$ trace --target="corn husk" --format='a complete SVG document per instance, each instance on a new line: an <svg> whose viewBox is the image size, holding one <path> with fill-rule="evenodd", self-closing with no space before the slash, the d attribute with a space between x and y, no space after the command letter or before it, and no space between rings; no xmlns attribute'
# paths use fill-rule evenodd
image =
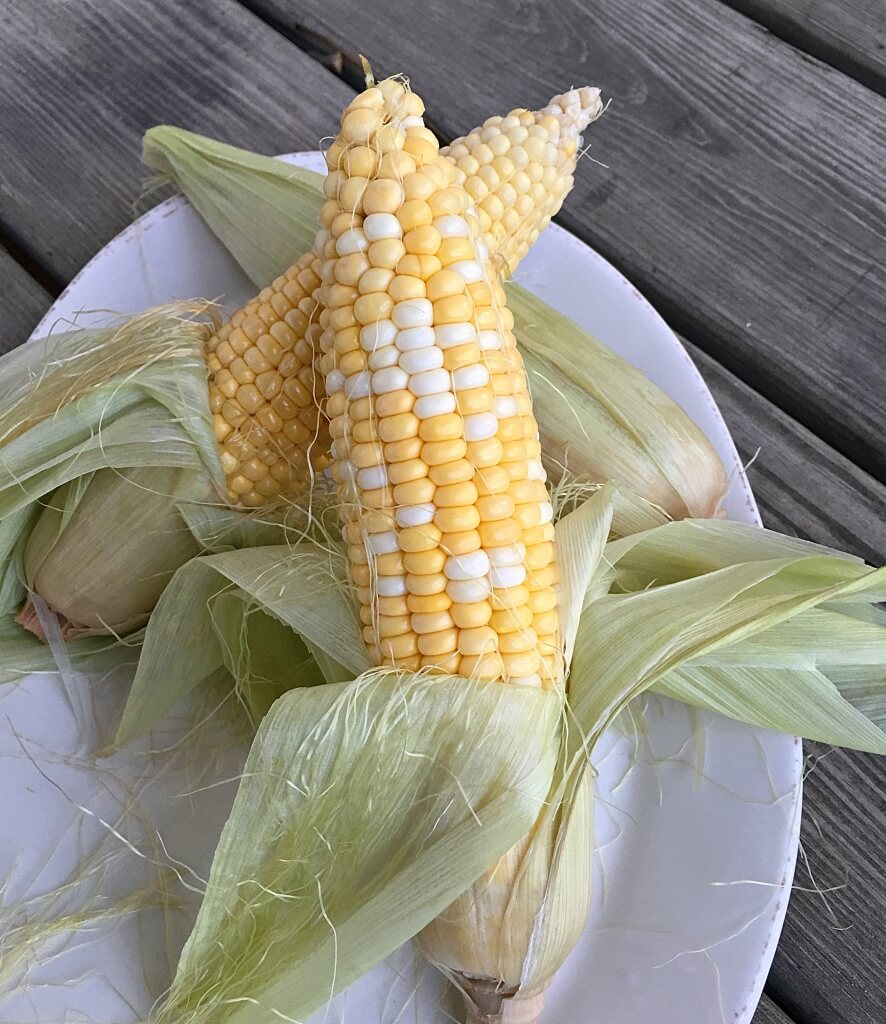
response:
<svg viewBox="0 0 886 1024"><path fill-rule="evenodd" d="M682 409L638 371L568 319L513 282L507 286L517 340L527 366L545 459L555 481L567 467L571 474L602 484L610 480L622 483L674 518L716 516L727 488L723 464L704 435ZM305 235L305 223L315 219L322 197L320 176L273 159L230 147L176 128L160 126L145 133L144 162L173 180L258 287L266 286L311 246Z"/></svg>
<svg viewBox="0 0 886 1024"><path fill-rule="evenodd" d="M524 754L523 738L540 757L537 728L509 721L501 733L486 718L489 689L465 680L413 677L368 671L359 628L334 549L316 543L248 549L195 560L178 572L147 632L160 652L205 627L213 594L236 595L298 633L305 645L356 678L355 682L299 686L276 703L261 730L212 873L207 905L192 936L161 1021L247 1020L303 1019L408 936L419 932L421 947L464 993L470 1022L532 1024L542 1010L545 991L585 926L591 891L593 816L591 760L596 740L634 698L649 688L747 722L886 753L883 717L886 670L886 617L870 607L886 593L886 573L825 548L741 525L707 521L669 523L613 540L614 526L639 507L610 486L574 506L557 524L565 639L570 658L566 715L557 709L544 774L546 785L523 829L486 861L474 860L473 840L450 849L447 871L472 879L445 899L398 877L377 878L380 829L424 869L429 834L426 799L464 808L463 786L484 785L490 759ZM443 706L424 710L436 723L420 743L434 742L435 786L402 789L403 752L419 750L398 728L411 729L421 716L411 697L436 689ZM316 836L303 822L308 813L325 838L323 905L304 906L306 879L287 873L286 864L317 864ZM496 683L512 714L531 722L542 694ZM317 924L324 914L335 931L337 974L329 976L331 957L305 919ZM378 818L365 814L366 788L351 801L357 745L366 744L358 776L369 786ZM311 774L316 763L335 766L333 804L324 803L325 787ZM145 700L176 664L171 658L140 686ZM515 774L498 795L518 801L527 791ZM273 775L268 778L264 728L274 733ZM382 678L391 689L368 700L365 686ZM385 927L378 930L364 900L384 909ZM266 889L269 903L252 919L251 900ZM280 808L281 793L300 802L295 817ZM287 956L270 943L277 933L291 935ZM383 720L393 730L377 745L373 729ZM176 638L176 615L160 613L166 603L186 617ZM227 926L246 918L258 921L259 932ZM455 731L468 743L449 761ZM365 845L366 859L350 860L347 852ZM500 743L501 735L521 735L521 744ZM481 763L463 760L476 749ZM270 948L270 964L256 964ZM334 839L319 823L331 823Z"/></svg>
<svg viewBox="0 0 886 1024"><path fill-rule="evenodd" d="M169 575L199 549L177 507L181 501L216 501L223 492L223 477L208 409L204 347L208 325L193 318L201 306L176 306L149 311L109 328L72 331L31 342L0 359L0 572L3 614L14 618L45 640L47 627L79 645L67 653L74 659L108 649L110 641L95 642L99 633L113 638L127 632L134 642ZM45 657L24 636L0 647L0 678L47 668ZM16 627L8 621L6 631L15 637Z"/></svg>

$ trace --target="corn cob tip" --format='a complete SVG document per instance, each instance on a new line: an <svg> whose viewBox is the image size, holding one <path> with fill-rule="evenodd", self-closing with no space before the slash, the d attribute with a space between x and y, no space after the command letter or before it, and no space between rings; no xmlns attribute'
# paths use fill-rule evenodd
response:
<svg viewBox="0 0 886 1024"><path fill-rule="evenodd" d="M553 97L547 105L537 113L542 116L552 116L556 118L560 127L561 142L567 140L578 142L578 138L587 126L599 117L603 109L600 88L586 86L578 89L573 89Z"/></svg>

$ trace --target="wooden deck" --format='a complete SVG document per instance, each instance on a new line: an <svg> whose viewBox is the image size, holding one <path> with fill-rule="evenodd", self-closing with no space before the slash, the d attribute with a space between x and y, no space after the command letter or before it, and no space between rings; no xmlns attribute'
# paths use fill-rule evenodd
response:
<svg viewBox="0 0 886 1024"><path fill-rule="evenodd" d="M0 5L0 314L0 351L23 341L45 308L91 255L130 221L141 189L140 136L153 123L171 122L268 153L316 147L360 79L355 53L364 52L378 74L407 71L428 103L429 121L443 138L452 137L491 112L543 100L564 84L598 83L613 105L592 134L594 165L587 165L559 221L614 262L680 332L713 391L744 457L757 456L749 474L767 525L883 561L886 550L886 15L882 0L476 0L429 4L392 0L373 5L352 0L66 0L4 0ZM886 1006L886 894L882 870L886 820L886 760L810 746L801 859L786 926L755 1024L881 1024Z"/></svg>

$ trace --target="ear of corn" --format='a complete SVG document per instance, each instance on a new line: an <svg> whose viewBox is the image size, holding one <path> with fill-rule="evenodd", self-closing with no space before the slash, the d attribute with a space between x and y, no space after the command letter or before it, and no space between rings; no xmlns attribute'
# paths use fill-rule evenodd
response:
<svg viewBox="0 0 886 1024"><path fill-rule="evenodd" d="M371 660L413 670L431 666L465 676L552 686L563 678L557 615L553 515L546 489L537 427L501 284L491 265L473 203L422 121L422 101L391 79L362 93L343 114L342 131L328 152L332 199L314 248L323 258L321 361L333 440L333 473L339 485L351 570ZM376 153L378 159L369 175L354 174L348 156L357 147Z"/></svg>

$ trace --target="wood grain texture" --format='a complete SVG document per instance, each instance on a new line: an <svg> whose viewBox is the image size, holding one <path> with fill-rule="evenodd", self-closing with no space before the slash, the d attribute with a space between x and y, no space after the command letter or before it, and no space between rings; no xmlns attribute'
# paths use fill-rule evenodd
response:
<svg viewBox="0 0 886 1024"><path fill-rule="evenodd" d="M798 536L860 556L871 564L883 564L886 559L886 486L877 481L766 399L759 395L709 356L683 339L684 343L712 391L742 458L765 525L782 533Z"/></svg>
<svg viewBox="0 0 886 1024"><path fill-rule="evenodd" d="M770 999L764 995L753 1018L752 1024L794 1024L788 1016Z"/></svg>
<svg viewBox="0 0 886 1024"><path fill-rule="evenodd" d="M886 758L806 744L807 756L816 766L805 782L801 840L809 867L800 859L784 928L766 989L801 1024L880 1024L886 994L881 967L886 957L886 890L883 883L883 851L886 847ZM692 345L686 345L712 391L743 458L759 454L748 472L765 526L854 553L880 565L886 558L886 489ZM846 887L823 896L801 890L817 886L826 889L838 884Z"/></svg>
<svg viewBox="0 0 886 1024"><path fill-rule="evenodd" d="M0 336L0 355L15 347L27 338L52 301L52 296L19 265L6 250L0 247L0 322L3 326Z"/></svg>
<svg viewBox="0 0 886 1024"><path fill-rule="evenodd" d="M886 11L881 0L726 0L729 5L753 18L785 40L850 75L869 87L886 95Z"/></svg>
<svg viewBox="0 0 886 1024"><path fill-rule="evenodd" d="M68 0L64 3L5 0L0 19L0 147L3 156L0 222L21 248L61 280L67 282L97 249L131 221L146 172L140 161L141 135L152 124L170 122L235 143L247 139L255 149L271 152L317 147L320 138L331 131L352 90L232 0L196 0L184 5L172 0Z"/></svg>
<svg viewBox="0 0 886 1024"><path fill-rule="evenodd" d="M377 74L406 71L427 102L432 124L451 137L490 114L519 105L536 106L564 87L589 81L601 85L613 106L589 134L593 157L607 166L586 162L560 221L613 260L680 330L745 380L866 469L886 479L882 425L886 416L886 372L881 349L886 310L886 205L882 169L886 162L886 100L843 75L806 57L715 0L565 0L555 5L536 0L451 0L445 5L386 0L384 10L347 0L250 0L250 4L296 32L299 25L369 57ZM409 25L409 33L390 31L398 24Z"/></svg>
<svg viewBox="0 0 886 1024"><path fill-rule="evenodd" d="M882 968L886 957L886 893L883 868L886 833L886 758L806 744L806 752L815 767L805 786L801 843L812 873L799 861L785 926L766 989L791 1016L805 1024L882 1024L886 997L886 977ZM844 886L823 895L800 890L816 886L823 890Z"/></svg>

